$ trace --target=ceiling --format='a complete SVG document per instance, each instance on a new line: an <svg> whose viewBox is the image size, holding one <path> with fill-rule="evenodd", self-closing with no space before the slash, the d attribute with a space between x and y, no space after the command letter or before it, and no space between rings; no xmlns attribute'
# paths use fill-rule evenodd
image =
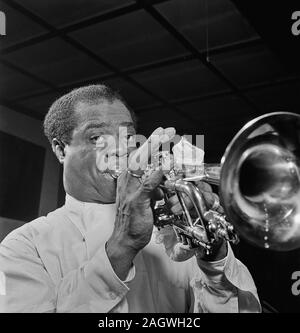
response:
<svg viewBox="0 0 300 333"><path fill-rule="evenodd" d="M300 104L299 93L300 75L288 69L286 65L268 45L268 41L259 35L231 0L157 0L150 1L110 0L1 0L0 7L7 17L7 35L0 38L0 103L37 119L43 119L51 103L60 95L82 85L103 82L119 90L138 115L139 133L148 134L159 126L175 126L181 134L205 134L206 160L217 162L235 132L247 121L258 115L268 112L282 110L298 112Z"/></svg>

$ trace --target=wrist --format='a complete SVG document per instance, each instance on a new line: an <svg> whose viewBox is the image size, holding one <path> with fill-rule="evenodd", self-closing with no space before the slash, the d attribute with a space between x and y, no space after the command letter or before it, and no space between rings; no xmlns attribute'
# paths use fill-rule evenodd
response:
<svg viewBox="0 0 300 333"><path fill-rule="evenodd" d="M133 263L133 260L138 252L123 244L113 239L109 239L107 242L105 247L107 255L108 258L114 271L119 278L123 281L125 280Z"/></svg>
<svg viewBox="0 0 300 333"><path fill-rule="evenodd" d="M112 237L107 241L106 246L106 251L108 256L112 258L126 257L127 259L132 261L138 252L138 251L121 241L116 240Z"/></svg>
<svg viewBox="0 0 300 333"><path fill-rule="evenodd" d="M198 252L198 256L196 251L196 255L197 259L200 259L204 261L210 262L217 261L224 259L227 255L228 252L227 243L225 240L221 240L221 241L214 245L213 246L210 252L211 253L206 254L205 252L201 251Z"/></svg>

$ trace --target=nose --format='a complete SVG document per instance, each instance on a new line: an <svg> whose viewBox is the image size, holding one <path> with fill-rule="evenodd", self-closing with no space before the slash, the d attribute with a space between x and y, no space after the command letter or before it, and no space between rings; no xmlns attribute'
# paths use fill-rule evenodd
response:
<svg viewBox="0 0 300 333"><path fill-rule="evenodd" d="M129 150L128 145L126 141L127 140L121 140L116 138L116 144L109 150L109 154L110 156L114 156L120 158L118 157L123 157L129 154Z"/></svg>
<svg viewBox="0 0 300 333"><path fill-rule="evenodd" d="M128 154L128 151L126 147L124 146L126 145L120 145L115 148L111 150L110 155L113 156L119 157L123 157L123 156Z"/></svg>

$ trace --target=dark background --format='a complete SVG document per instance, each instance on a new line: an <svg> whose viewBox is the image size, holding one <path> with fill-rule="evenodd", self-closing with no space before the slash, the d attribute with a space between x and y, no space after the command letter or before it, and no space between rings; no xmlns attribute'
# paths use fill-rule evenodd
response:
<svg viewBox="0 0 300 333"><path fill-rule="evenodd" d="M225 0L163 0L159 1L101 0L1 0L0 7L7 17L7 35L0 38L0 104L38 120L42 120L52 102L60 95L82 85L103 82L119 90L137 113L139 121L139 133L148 135L158 126L174 126L180 134L205 134L205 162L219 162L229 141L240 127L254 117L268 112L285 111L299 113L300 99L300 36L293 36L291 31L293 11L300 10L300 1L282 1L276 2L252 0L235 1ZM291 294L292 273L300 269L300 250L283 253L261 250L242 241L235 249L236 254L249 268L254 278L266 309L268 303L281 312L300 312L300 297ZM64 194L61 186L58 197L58 205L62 205Z"/></svg>
<svg viewBox="0 0 300 333"><path fill-rule="evenodd" d="M29 221L35 219L38 214L39 208L39 202L44 164L45 150L41 147L32 143L0 131L0 216L23 221Z"/></svg>

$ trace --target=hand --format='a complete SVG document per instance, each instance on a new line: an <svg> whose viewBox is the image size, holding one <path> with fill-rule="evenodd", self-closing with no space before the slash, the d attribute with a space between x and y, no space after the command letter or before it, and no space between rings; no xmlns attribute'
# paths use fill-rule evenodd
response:
<svg viewBox="0 0 300 333"><path fill-rule="evenodd" d="M209 261L213 261L223 259L227 254L227 245L225 240L220 239L214 243L211 254L207 255L204 248L194 246L189 238L181 235L177 238L174 231L167 233L162 230L163 235L161 238L165 246L167 254L175 261L182 261L187 260L196 254L198 260L199 259ZM222 214L224 213L223 207L214 204L219 201L217 194L213 193L211 186L209 184L200 181L195 184L201 192L206 204L207 209L213 209ZM182 208L178 200L177 196L174 196L169 199L168 203L169 207L174 214L181 214ZM196 214L193 210L193 206L188 197L184 195L184 201L192 216Z"/></svg>
<svg viewBox="0 0 300 333"><path fill-rule="evenodd" d="M206 208L208 209L212 209L220 213L220 214L224 214L224 210L222 206L220 204L216 207L214 207L215 203L219 202L219 198L217 194L212 191L212 187L207 183L202 181L195 182L195 184L201 192L203 197L206 204ZM168 203L167 203L169 207L174 214L181 214L182 210L182 208L176 195L175 195L169 199ZM191 214L194 214L195 212L193 209L193 205L185 193L183 196L187 208L191 210Z"/></svg>
<svg viewBox="0 0 300 333"><path fill-rule="evenodd" d="M227 242L221 237L220 239L213 243L212 249L210 254L206 254L203 248L198 248L195 254L197 259L201 259L207 261L215 261L223 259L227 254ZM204 198L207 208L208 209L212 209L220 214L224 214L224 209L219 203L220 201L218 195L212 191L212 187L207 183L200 181L195 184L201 192Z"/></svg>
<svg viewBox="0 0 300 333"><path fill-rule="evenodd" d="M167 254L172 260L182 262L180 261L185 261L189 259L196 254L197 248L193 247L190 242L187 238L183 236L179 238L177 238L172 226L168 225L155 231L157 243L162 243L164 246Z"/></svg>
<svg viewBox="0 0 300 333"><path fill-rule="evenodd" d="M124 279L128 272L133 259L139 251L147 245L150 241L153 229L153 215L151 205L151 199L154 191L162 181L164 175L162 170L155 170L143 179L132 175L142 173L146 166L151 155L157 152L160 145L170 140L175 134L174 128L164 129L160 128L153 132L149 139L130 157L129 166L129 172L125 171L119 176L117 184L117 199L116 203L117 211L113 233L107 243L107 253L111 263L116 273L120 278ZM135 164L139 159L139 165ZM150 150L148 149L151 140Z"/></svg>

